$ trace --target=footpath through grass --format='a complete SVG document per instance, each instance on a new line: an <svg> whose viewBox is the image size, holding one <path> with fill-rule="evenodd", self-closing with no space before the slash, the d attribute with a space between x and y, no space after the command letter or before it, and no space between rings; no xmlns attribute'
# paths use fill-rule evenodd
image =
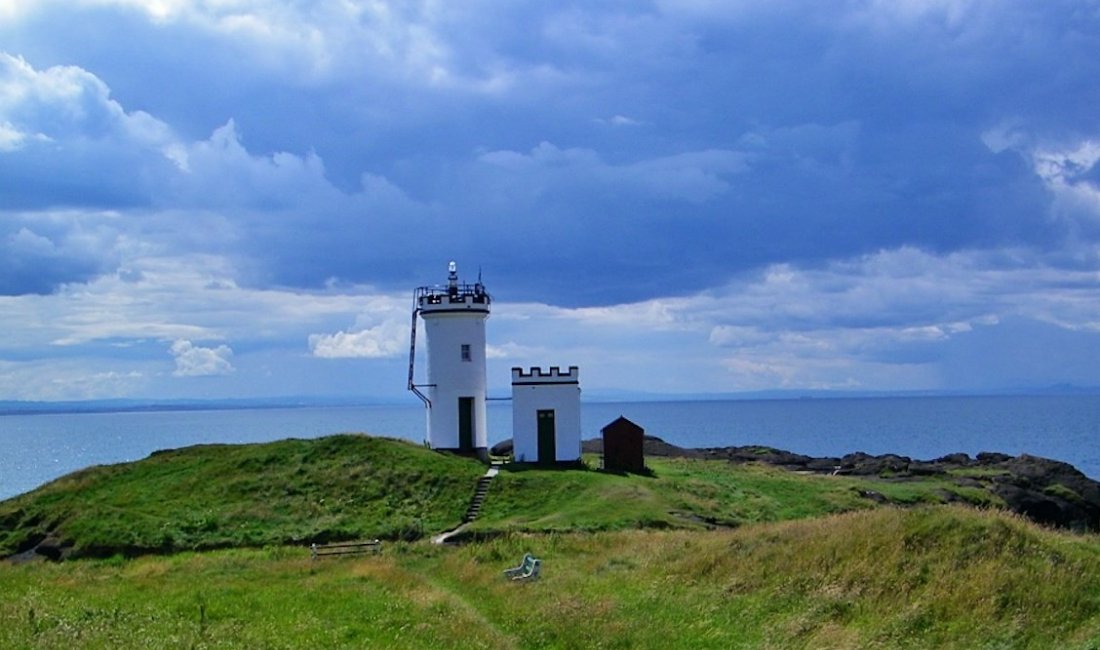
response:
<svg viewBox="0 0 1100 650"><path fill-rule="evenodd" d="M1100 647L1100 541L1095 537L1047 531L1010 515L946 506L903 510L891 508L717 531L632 531L589 533L509 534L454 549L420 542L388 544L381 555L311 562L305 549L236 550L0 567L0 648L330 647L453 648L1053 648L1082 649ZM543 559L543 579L529 584L507 582L499 573L529 551Z"/></svg>

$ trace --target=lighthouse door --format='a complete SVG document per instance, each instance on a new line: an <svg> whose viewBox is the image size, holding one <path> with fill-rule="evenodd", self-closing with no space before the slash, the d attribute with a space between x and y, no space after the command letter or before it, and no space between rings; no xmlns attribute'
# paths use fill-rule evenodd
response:
<svg viewBox="0 0 1100 650"><path fill-rule="evenodd" d="M471 451L474 447L474 397L459 397L459 451Z"/></svg>
<svg viewBox="0 0 1100 650"><path fill-rule="evenodd" d="M556 460L555 424L555 410L537 410L538 461L541 463L549 463Z"/></svg>

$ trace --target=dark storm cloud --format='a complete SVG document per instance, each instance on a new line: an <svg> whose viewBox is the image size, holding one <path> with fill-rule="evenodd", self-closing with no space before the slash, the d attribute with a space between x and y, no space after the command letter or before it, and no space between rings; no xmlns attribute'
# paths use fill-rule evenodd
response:
<svg viewBox="0 0 1100 650"><path fill-rule="evenodd" d="M0 288L14 323L49 324L56 332L25 324L14 340L83 350L99 341L158 349L160 381L186 375L253 386L257 349L278 366L289 354L393 359L405 335L404 294L416 285L443 280L446 260L457 259L466 278L480 268L502 311L499 362L540 362L542 339L594 362L607 383L628 383L622 363L667 365L669 386L802 386L960 386L1017 381L1034 362L1039 379L1059 374L1037 351L1046 340L1073 382L1095 377L1081 362L1098 326L1095 274L1100 262L1100 4L1003 0L843 1L656 0L651 3L242 2L44 1L0 8ZM386 306L358 307L360 294L384 293ZM171 370L170 345L197 362ZM125 318L108 316L103 304L128 306ZM127 387L136 369L119 368ZM267 323L287 321L277 336Z"/></svg>
<svg viewBox="0 0 1100 650"><path fill-rule="evenodd" d="M118 255L114 251L115 233L106 222L110 219L78 216L64 213L29 217L7 213L0 213L0 295L45 294L52 292L59 285L70 282L84 282L112 269Z"/></svg>
<svg viewBox="0 0 1100 650"><path fill-rule="evenodd" d="M907 245L938 252L1009 245L1057 250L1068 236L1095 240L1095 205L1073 203L1070 221L1051 220L1052 194L1026 150L990 147L982 136L1009 121L1033 143L1074 143L1098 130L1098 115L1083 108L1100 103L1097 14L1080 3L847 3L826 9L813 3L664 3L643 10L624 5L546 7L520 3L500 12L441 10L413 3L384 13L361 11L346 24L331 6L286 8L299 24L276 11L248 15L183 11L154 20L126 8L38 11L8 32L38 67L79 61L95 81L82 106L98 107L108 86L127 112L147 111L187 142L200 142L231 118L236 126L224 159L181 173L147 141L140 150L102 143L90 153L61 138L0 156L12 180L3 190L10 205L35 206L46 197L58 204L126 207L151 202L169 208L198 203L238 227L237 253L255 281L312 287L333 279L398 285L440 259L463 257L491 269L505 293L527 293L534 259L557 269L554 283L538 282L546 300L563 304L609 303L697 291L753 268L784 261L806 265ZM117 113L91 110L79 123L81 143L118 121ZM1095 186L1091 165L1074 180ZM128 38L74 38L122 31Z"/></svg>

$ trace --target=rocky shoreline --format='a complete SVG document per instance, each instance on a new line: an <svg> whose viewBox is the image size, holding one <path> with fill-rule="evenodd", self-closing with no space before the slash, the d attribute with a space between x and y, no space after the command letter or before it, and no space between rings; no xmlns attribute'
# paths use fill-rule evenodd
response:
<svg viewBox="0 0 1100 650"><path fill-rule="evenodd" d="M674 446L657 437L646 435L643 452L648 456L696 458L737 463L762 463L794 471L831 475L849 475L885 481L914 481L934 478L957 486L984 490L1007 508L1038 523L1081 532L1100 532L1100 482L1091 479L1068 463L1029 455L1012 456L993 452L982 452L973 457L963 453L955 453L931 460L920 460L894 454L874 455L858 452L839 457L813 457L764 446L755 445L692 449ZM602 453L602 440L594 439L581 443L585 453ZM860 493L867 498L889 503L884 495L869 489ZM967 501L954 492L944 490L941 495L945 501Z"/></svg>

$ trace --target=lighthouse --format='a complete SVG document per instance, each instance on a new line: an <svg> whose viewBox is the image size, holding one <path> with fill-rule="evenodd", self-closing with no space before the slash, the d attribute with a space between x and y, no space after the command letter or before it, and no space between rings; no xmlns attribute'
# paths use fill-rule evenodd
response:
<svg viewBox="0 0 1100 650"><path fill-rule="evenodd" d="M459 282L456 263L449 263L447 285L418 287L415 292L410 343L409 389L424 401L428 414L428 442L433 449L446 450L487 458L486 395L486 341L485 324L490 312L491 298L480 281L472 285ZM428 384L414 384L415 336L418 313L423 320L428 354Z"/></svg>

